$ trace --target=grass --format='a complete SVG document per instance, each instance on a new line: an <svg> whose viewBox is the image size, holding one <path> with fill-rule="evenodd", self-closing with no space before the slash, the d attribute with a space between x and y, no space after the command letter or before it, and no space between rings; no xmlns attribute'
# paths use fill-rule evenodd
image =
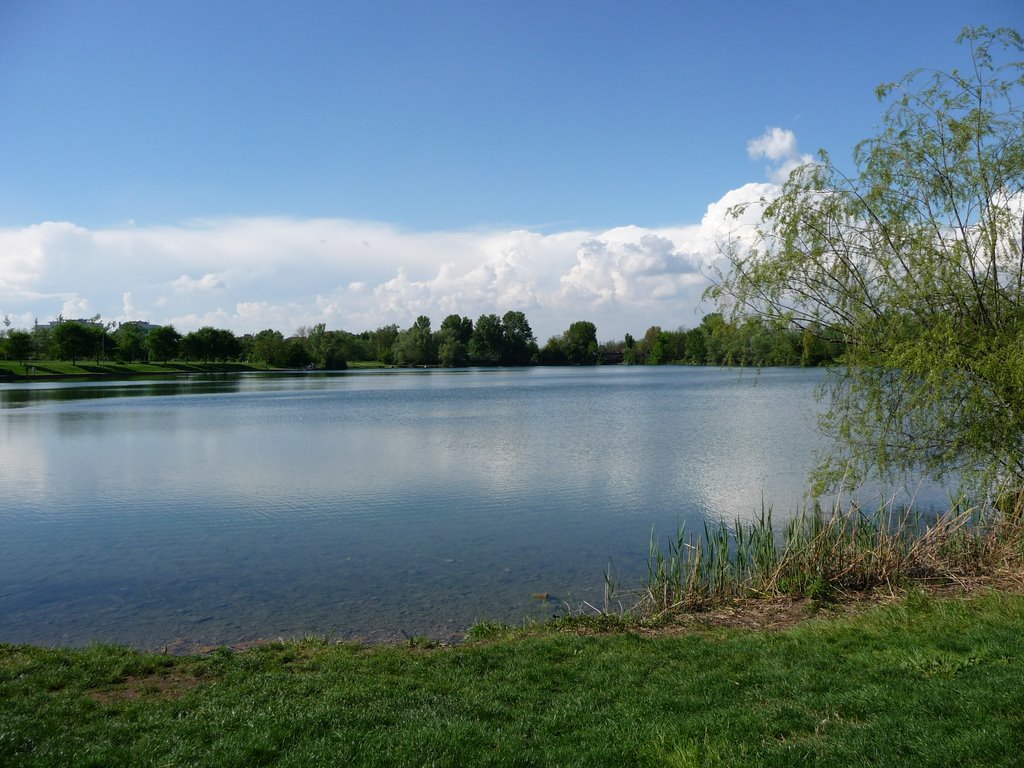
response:
<svg viewBox="0 0 1024 768"><path fill-rule="evenodd" d="M25 366L19 362L7 360L0 360L0 377L7 375L30 379L37 377L106 376L130 376L152 374L227 372L262 370L266 369L244 363L212 363L171 361L167 363L127 363L104 360L97 364L94 360L78 360L75 365L67 361L46 360L42 361L28 361ZM375 361L355 361L348 364L349 369L371 369L385 367L383 363Z"/></svg>
<svg viewBox="0 0 1024 768"><path fill-rule="evenodd" d="M1024 755L1024 597L992 594L965 600L936 600L915 592L906 600L847 619L813 620L785 632L725 630L647 637L629 631L596 636L569 625L447 648L401 647L369 648L314 640L266 645L246 652L220 650L205 656L169 657L103 646L74 651L0 645L0 764L7 766L323 766L551 766L786 766L796 764L827 766L1012 766Z"/></svg>
<svg viewBox="0 0 1024 768"><path fill-rule="evenodd" d="M0 360L0 376L9 375L31 379L39 377L68 376L129 376L151 374L160 374L222 372L259 370L255 367L241 363L232 363L170 362L166 364L154 363L126 363L110 361L79 360L74 364L68 361L57 361L51 360L29 361L24 366L19 362L7 360Z"/></svg>

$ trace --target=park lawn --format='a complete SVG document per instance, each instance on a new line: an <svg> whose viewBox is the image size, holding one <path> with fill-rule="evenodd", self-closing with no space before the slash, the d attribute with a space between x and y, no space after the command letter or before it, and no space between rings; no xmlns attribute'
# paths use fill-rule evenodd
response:
<svg viewBox="0 0 1024 768"><path fill-rule="evenodd" d="M993 593L968 599L936 599L914 592L907 600L843 618L814 619L782 632L720 629L648 635L627 631L588 635L562 625L447 648L355 646L316 640L267 644L241 653L223 649L202 656L174 657L111 647L65 650L0 645L0 764L7 766L324 766L617 766L640 765L701 766L1020 766L1024 740L1024 597Z"/></svg>
<svg viewBox="0 0 1024 768"><path fill-rule="evenodd" d="M18 377L81 376L102 376L191 373L248 371L261 369L242 363L212 363L192 362L186 363L173 361L166 364L154 363L126 363L109 361L79 360L74 364L68 361L45 360L41 361L28 361L24 366L19 362L0 359L0 375L7 373Z"/></svg>

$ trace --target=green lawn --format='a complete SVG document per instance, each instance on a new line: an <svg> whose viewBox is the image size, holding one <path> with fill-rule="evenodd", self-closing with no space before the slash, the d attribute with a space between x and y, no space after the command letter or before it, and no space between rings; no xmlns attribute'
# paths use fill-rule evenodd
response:
<svg viewBox="0 0 1024 768"><path fill-rule="evenodd" d="M106 647L74 651L0 645L0 764L43 766L301 766L609 766L632 765L709 766L1021 766L1024 744L1024 597L1000 595L953 601L912 595L907 601L848 618L812 621L783 632L716 630L650 637L622 632L595 637L554 630L448 648L369 648L312 641L266 645L247 652L218 651L204 657L169 657Z"/></svg>
<svg viewBox="0 0 1024 768"><path fill-rule="evenodd" d="M116 376L132 376L150 374L158 374L251 371L264 369L244 363L212 363L172 361L166 364L152 363L124 363L103 360L99 363L88 360L79 360L74 365L66 361L28 361L24 366L19 362L0 359L0 377L9 374L20 377L73 376L93 376L97 375ZM355 361L349 364L350 369L367 369L384 367L382 363L375 361Z"/></svg>
<svg viewBox="0 0 1024 768"><path fill-rule="evenodd" d="M67 361L28 361L25 366L18 362L0 360L0 375L7 373L18 376L69 376L120 375L161 374L191 372L213 372L259 370L252 366L240 363L232 363L170 362L166 365L154 363L124 363L109 361L80 360L73 364Z"/></svg>

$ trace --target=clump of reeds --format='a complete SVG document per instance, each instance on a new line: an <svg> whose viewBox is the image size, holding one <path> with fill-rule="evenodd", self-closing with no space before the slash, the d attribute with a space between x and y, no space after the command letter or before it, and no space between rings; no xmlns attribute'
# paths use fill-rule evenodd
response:
<svg viewBox="0 0 1024 768"><path fill-rule="evenodd" d="M1024 555L1024 516L1018 505L1009 510L973 507L961 502L952 503L948 511L929 520L911 507L899 507L891 500L870 513L841 500L826 509L816 504L790 518L780 536L773 525L771 507L763 508L754 521L704 526L698 534L681 526L664 547L652 536L642 606L653 614L735 597L805 596L825 600L884 587L896 588L918 580L954 582L1015 572L1020 574Z"/></svg>

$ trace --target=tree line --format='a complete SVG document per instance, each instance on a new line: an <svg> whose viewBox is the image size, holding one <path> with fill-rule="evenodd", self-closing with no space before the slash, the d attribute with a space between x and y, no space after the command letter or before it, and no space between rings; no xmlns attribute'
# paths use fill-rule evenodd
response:
<svg viewBox="0 0 1024 768"><path fill-rule="evenodd" d="M80 360L164 363L174 360L209 363L243 362L273 368L345 369L350 362L376 362L384 365L457 367L468 366L591 365L604 363L763 366L818 366L835 360L843 350L822 328L779 329L752 318L733 324L718 313L708 314L695 329L666 330L652 325L639 340L627 333L623 340L598 343L596 326L590 321L578 321L540 346L523 311L508 311L503 315L483 314L476 320L456 314L448 315L435 330L428 316L420 316L405 330L393 324L358 333L327 329L323 323L301 328L291 338L272 328L240 336L229 330L208 326L181 335L172 325L154 326L142 322L102 323L97 320L59 320L27 330L5 328L0 334L0 356L20 362L49 359L76 363Z"/></svg>

